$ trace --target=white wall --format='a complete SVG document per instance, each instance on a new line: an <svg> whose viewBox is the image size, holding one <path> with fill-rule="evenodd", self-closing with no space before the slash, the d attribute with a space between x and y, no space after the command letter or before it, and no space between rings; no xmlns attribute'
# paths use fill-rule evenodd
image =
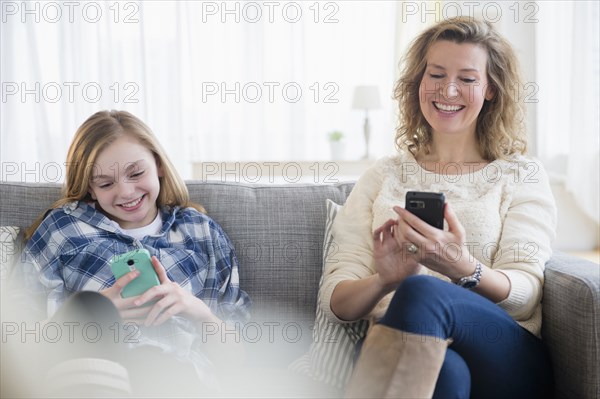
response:
<svg viewBox="0 0 600 399"><path fill-rule="evenodd" d="M558 214L557 231L557 235L554 244L555 249L563 251L588 251L600 248L600 230L597 224L593 221L576 205L572 194L566 191L563 178L557 175L550 174L550 180L551 186L556 202Z"/></svg>

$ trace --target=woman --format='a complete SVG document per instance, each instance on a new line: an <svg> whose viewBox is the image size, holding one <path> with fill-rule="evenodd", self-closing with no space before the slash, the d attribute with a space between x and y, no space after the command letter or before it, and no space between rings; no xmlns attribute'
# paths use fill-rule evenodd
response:
<svg viewBox="0 0 600 399"><path fill-rule="evenodd" d="M552 370L540 336L543 268L550 255L557 213L546 175L539 163L525 156L524 106L514 94L521 85L516 58L510 44L487 23L463 17L441 22L423 32L409 47L402 74L394 91L399 104L400 122L396 139L398 155L380 160L361 177L335 221L332 232L340 250L326 264L322 293L322 309L332 321L345 322L368 318L374 321L365 339L346 394L355 397L544 397L552 388ZM444 230L434 228L402 208L407 190L445 193Z"/></svg>

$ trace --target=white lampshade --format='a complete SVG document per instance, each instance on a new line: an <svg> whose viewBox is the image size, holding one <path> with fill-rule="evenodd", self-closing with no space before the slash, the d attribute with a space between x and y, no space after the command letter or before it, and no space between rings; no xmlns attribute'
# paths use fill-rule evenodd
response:
<svg viewBox="0 0 600 399"><path fill-rule="evenodd" d="M352 106L353 109L374 109L381 108L381 104L380 99L378 86L358 86L355 88Z"/></svg>

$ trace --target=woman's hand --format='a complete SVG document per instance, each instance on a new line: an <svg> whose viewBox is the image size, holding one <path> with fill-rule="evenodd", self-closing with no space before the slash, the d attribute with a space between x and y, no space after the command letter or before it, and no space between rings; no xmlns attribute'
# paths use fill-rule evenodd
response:
<svg viewBox="0 0 600 399"><path fill-rule="evenodd" d="M407 248L409 244L406 244L398 237L397 232L398 221L390 219L380 227L374 231L373 236L375 268L384 291L388 292L393 290L406 278L411 275L418 273L421 267L419 263L414 257L408 256Z"/></svg>
<svg viewBox="0 0 600 399"><path fill-rule="evenodd" d="M455 281L474 272L473 258L464 242L466 236L464 228L447 202L444 211L444 218L448 225L448 231L435 228L401 207L394 207L394 211L399 215L397 233L397 239L405 249L413 243L416 247L416 253L407 253L410 258L434 271L444 275Z"/></svg>
<svg viewBox="0 0 600 399"><path fill-rule="evenodd" d="M174 315L181 314L192 320L202 322L202 321L217 322L221 322L211 311L209 307L201 300L182 288L180 285L170 280L167 276L165 269L156 256L152 256L151 261L160 281L160 285L151 288L141 295L134 299L133 305L139 307L153 301L157 301L153 305L147 306L149 310L143 324L149 326L156 326L162 324Z"/></svg>

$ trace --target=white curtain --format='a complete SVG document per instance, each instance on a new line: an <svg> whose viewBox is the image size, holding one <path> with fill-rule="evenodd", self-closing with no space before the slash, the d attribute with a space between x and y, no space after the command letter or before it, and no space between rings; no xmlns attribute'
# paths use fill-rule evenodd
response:
<svg viewBox="0 0 600 399"><path fill-rule="evenodd" d="M519 3L431 1L421 2L364 1L274 2L272 9L264 5L270 2L182 2L160 1L134 2L2 2L0 71L2 86L0 106L0 180L60 181L67 148L76 128L90 115L100 109L125 109L139 116L154 130L184 178L191 178L192 161L240 161L329 160L328 131L340 130L346 135L346 159L359 159L365 149L362 136L363 112L351 109L353 88L358 85L378 85L383 108L369 112L372 129L372 153L375 158L392 152L397 109L391 98L399 58L412 38L427 25L459 13L490 19L516 46L529 85L528 92L536 102L528 104L534 153L552 167L562 158L570 187L588 214L598 221L598 120L598 2L531 2Z"/></svg>
<svg viewBox="0 0 600 399"><path fill-rule="evenodd" d="M594 1L571 2L563 1L560 2L539 2L539 21L536 27L537 82L539 86L538 121L538 144L540 156L555 174L564 176L567 189L581 209L596 223L600 223L600 198L599 194L600 152L600 93L599 24L600 18L599 3Z"/></svg>
<svg viewBox="0 0 600 399"><path fill-rule="evenodd" d="M310 2L182 2L160 1L134 2L19 2L2 2L1 61L2 87L0 153L2 180L59 181L68 146L77 127L91 114L102 109L125 109L142 118L154 131L184 178L191 178L191 162L199 161L329 160L328 132L339 129L346 135L346 159L359 159L363 152L362 124L364 113L351 109L353 88L358 85L377 85L380 89L383 108L369 113L372 129L372 153L376 158L392 151L395 120L391 95L396 68L394 51L397 3L388 1Z"/></svg>

